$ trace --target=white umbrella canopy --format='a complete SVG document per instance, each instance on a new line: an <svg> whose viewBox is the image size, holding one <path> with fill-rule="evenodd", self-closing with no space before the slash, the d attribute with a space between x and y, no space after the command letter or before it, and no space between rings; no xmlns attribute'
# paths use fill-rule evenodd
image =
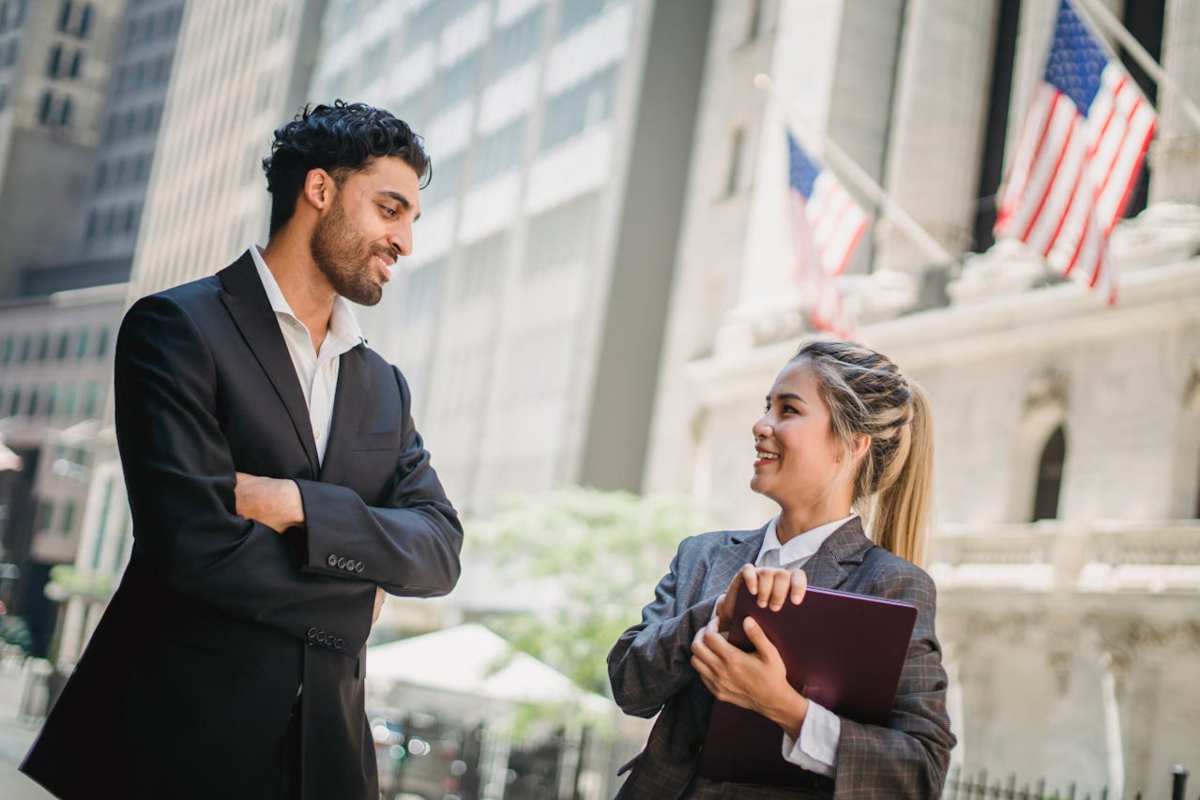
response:
<svg viewBox="0 0 1200 800"><path fill-rule="evenodd" d="M505 640L482 625L466 624L456 627L368 648L368 681L379 684L396 683L516 703L545 703L576 702L595 710L607 709L611 704L607 699L579 688L568 677L529 655L518 651Z"/></svg>
<svg viewBox="0 0 1200 800"><path fill-rule="evenodd" d="M9 471L21 471L23 464L22 459L17 454L7 447L0 440L0 472Z"/></svg>

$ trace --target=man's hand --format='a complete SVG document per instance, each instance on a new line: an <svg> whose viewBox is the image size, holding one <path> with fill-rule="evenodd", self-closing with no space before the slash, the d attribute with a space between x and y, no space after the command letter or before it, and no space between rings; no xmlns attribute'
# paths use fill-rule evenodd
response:
<svg viewBox="0 0 1200 800"><path fill-rule="evenodd" d="M808 710L808 700L791 686L787 679L786 668L777 650L754 619L747 616L744 621L744 629L755 649L748 654L728 642L716 630L715 619L698 632L691 645L691 664L698 673L705 686L715 698L755 712L775 722L794 738L798 737Z"/></svg>
<svg viewBox="0 0 1200 800"><path fill-rule="evenodd" d="M235 488L237 514L246 518L255 520L280 533L304 522L303 505L298 485L293 480L268 478L237 472Z"/></svg>
<svg viewBox="0 0 1200 800"><path fill-rule="evenodd" d="M718 600L716 607L717 630L726 633L731 625L737 595L743 582L757 599L759 608L769 608L773 611L779 611L788 599L797 606L802 600L808 583L804 571L764 567L756 567L751 564L745 564L734 577L725 592Z"/></svg>
<svg viewBox="0 0 1200 800"><path fill-rule="evenodd" d="M375 596L372 621L372 626L379 619L386 596L382 588L377 587Z"/></svg>

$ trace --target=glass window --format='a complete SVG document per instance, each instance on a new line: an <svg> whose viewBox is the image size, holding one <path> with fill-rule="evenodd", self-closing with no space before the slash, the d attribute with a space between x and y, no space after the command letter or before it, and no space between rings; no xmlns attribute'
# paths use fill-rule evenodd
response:
<svg viewBox="0 0 1200 800"><path fill-rule="evenodd" d="M87 355L89 340L89 328L81 328L79 331L79 335L77 340L76 357L79 358L83 358Z"/></svg>
<svg viewBox="0 0 1200 800"><path fill-rule="evenodd" d="M530 219L525 264L525 269L531 274L548 271L570 264L582 262L589 252L598 208L598 194L590 193L545 211Z"/></svg>
<svg viewBox="0 0 1200 800"><path fill-rule="evenodd" d="M444 259L435 260L415 269L409 273L405 285L403 310L405 323L431 316L437 308L440 298L440 289L445 267Z"/></svg>
<svg viewBox="0 0 1200 800"><path fill-rule="evenodd" d="M90 33L92 21L93 11L91 3L85 3L81 14L77 31L77 35L81 38L86 39Z"/></svg>
<svg viewBox="0 0 1200 800"><path fill-rule="evenodd" d="M64 416L69 419L74 419L76 412L77 388L74 383L67 383L64 387L63 411Z"/></svg>
<svg viewBox="0 0 1200 800"><path fill-rule="evenodd" d="M34 416L38 413L40 402L39 389L35 386L31 388L29 398L27 402L26 411L27 416Z"/></svg>
<svg viewBox="0 0 1200 800"><path fill-rule="evenodd" d="M69 334L65 331L60 334L56 351L56 359L60 361L64 360L68 354L69 346Z"/></svg>
<svg viewBox="0 0 1200 800"><path fill-rule="evenodd" d="M59 120L59 124L65 127L69 127L71 123L73 114L73 104L71 96L67 96L62 99L60 109Z"/></svg>
<svg viewBox="0 0 1200 800"><path fill-rule="evenodd" d="M72 4L71 0L63 0L60 6L60 10L58 19L57 28L58 32L67 32L72 10Z"/></svg>
<svg viewBox="0 0 1200 800"><path fill-rule="evenodd" d="M77 49L74 53L71 60L68 74L72 78L77 78L81 75L83 52L81 49Z"/></svg>
<svg viewBox="0 0 1200 800"><path fill-rule="evenodd" d="M41 336L39 340L37 359L40 362L45 362L49 355L51 338L49 332L44 332Z"/></svg>
<svg viewBox="0 0 1200 800"><path fill-rule="evenodd" d="M10 416L14 416L20 413L21 405L21 392L20 387L14 387L10 396L9 408L8 412Z"/></svg>
<svg viewBox="0 0 1200 800"><path fill-rule="evenodd" d="M433 41L440 31L443 21L441 4L441 0L433 0L408 16L403 34L404 50L414 49L425 43Z"/></svg>
<svg viewBox="0 0 1200 800"><path fill-rule="evenodd" d="M498 76L526 62L539 51L544 19L544 6L538 6L495 34L490 74Z"/></svg>
<svg viewBox="0 0 1200 800"><path fill-rule="evenodd" d="M85 386L83 399L82 412L82 416L89 419L96 417L98 409L99 395L99 384L93 381L89 381Z"/></svg>
<svg viewBox="0 0 1200 800"><path fill-rule="evenodd" d="M56 44L50 49L46 73L48 78L56 78L59 76L62 57L62 45Z"/></svg>
<svg viewBox="0 0 1200 800"><path fill-rule="evenodd" d="M46 416L52 418L58 411L58 388L56 384L50 384L46 390L46 402L44 411Z"/></svg>
<svg viewBox="0 0 1200 800"><path fill-rule="evenodd" d="M9 333L4 339L2 347L0 350L0 364L7 365L11 362L15 351L15 339L13 335Z"/></svg>
<svg viewBox="0 0 1200 800"><path fill-rule="evenodd" d="M27 363L32 355L33 343L32 334L28 334L23 338L22 342L20 358L20 363Z"/></svg>
<svg viewBox="0 0 1200 800"><path fill-rule="evenodd" d="M75 518L76 504L74 500L67 500L64 505L60 523L60 533L63 535L68 535L72 533Z"/></svg>
<svg viewBox="0 0 1200 800"><path fill-rule="evenodd" d="M475 173L473 177L474 182L479 184L518 166L521 160L527 122L527 118L521 118L488 135L479 142Z"/></svg>
<svg viewBox="0 0 1200 800"><path fill-rule="evenodd" d="M547 150L581 133L587 128L607 118L611 112L616 75L616 68L610 68L549 99L546 106L541 145L542 150Z"/></svg>
<svg viewBox="0 0 1200 800"><path fill-rule="evenodd" d="M559 19L558 36L561 40L586 24L612 4L612 0L562 0Z"/></svg>
<svg viewBox="0 0 1200 800"><path fill-rule="evenodd" d="M468 97L474 92L481 65L481 57L478 52L462 59L438 75L437 83L437 96L436 111L445 110Z"/></svg>
<svg viewBox="0 0 1200 800"><path fill-rule="evenodd" d="M108 327L101 327L98 332L96 351L97 358L103 360L108 353L109 339L110 335Z"/></svg>
<svg viewBox="0 0 1200 800"><path fill-rule="evenodd" d="M467 247L463 255L461 288L458 299L465 300L483 296L496 290L500 287L507 254L506 250L507 238L503 232L488 237Z"/></svg>
<svg viewBox="0 0 1200 800"><path fill-rule="evenodd" d="M457 195L462 176L464 165L464 156L460 153L442 161L435 163L430 184L423 192L423 198L425 206L431 206L443 200Z"/></svg>
<svg viewBox="0 0 1200 800"><path fill-rule="evenodd" d="M48 90L44 90L39 101L38 114L38 122L43 125L48 124L50 117L51 104L52 100L52 93Z"/></svg>
<svg viewBox="0 0 1200 800"><path fill-rule="evenodd" d="M38 500L35 524L35 530L40 531L50 530L54 515L54 506L52 501L46 500Z"/></svg>

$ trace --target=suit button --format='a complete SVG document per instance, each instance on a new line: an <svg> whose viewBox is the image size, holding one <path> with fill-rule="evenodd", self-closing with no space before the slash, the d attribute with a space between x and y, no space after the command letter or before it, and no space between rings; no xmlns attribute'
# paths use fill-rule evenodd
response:
<svg viewBox="0 0 1200 800"><path fill-rule="evenodd" d="M337 565L337 556L333 554L330 554L327 559L327 562L330 567L333 567Z"/></svg>
<svg viewBox="0 0 1200 800"><path fill-rule="evenodd" d="M353 559L348 559L344 565L344 569L349 572L353 572L357 562Z"/></svg>
<svg viewBox="0 0 1200 800"><path fill-rule="evenodd" d="M307 639L311 641L315 639L317 635L318 631L315 627L310 627L306 632Z"/></svg>
<svg viewBox="0 0 1200 800"><path fill-rule="evenodd" d="M346 564L346 559L343 557L339 557L337 560L337 566L344 569Z"/></svg>
<svg viewBox="0 0 1200 800"><path fill-rule="evenodd" d="M364 570L364 563L359 560L355 566L355 573L362 573Z"/></svg>
<svg viewBox="0 0 1200 800"><path fill-rule="evenodd" d="M344 639L340 637L335 639L334 646L336 650L342 650L344 646Z"/></svg>

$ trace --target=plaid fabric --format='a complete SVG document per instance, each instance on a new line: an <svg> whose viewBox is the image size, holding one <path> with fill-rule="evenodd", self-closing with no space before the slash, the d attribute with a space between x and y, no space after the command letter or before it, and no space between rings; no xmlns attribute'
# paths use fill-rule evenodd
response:
<svg viewBox="0 0 1200 800"><path fill-rule="evenodd" d="M755 531L713 532L685 539L655 591L655 599L642 610L642 621L621 635L607 659L614 699L626 713L644 717L659 715L643 751L623 769L631 773L617 796L626 800L667 800L671 798L828 798L830 793L812 789L786 789L715 783L694 778L713 700L690 665L690 641L711 616L715 602L740 567L755 560L766 529ZM934 629L936 594L932 580L919 568L870 543L857 516L837 530L804 566L810 585L906 601L917 605L918 616L898 690L895 711L887 726L864 725L843 718L833 798L840 800L864 800L939 797L955 740L945 708L946 678Z"/></svg>

